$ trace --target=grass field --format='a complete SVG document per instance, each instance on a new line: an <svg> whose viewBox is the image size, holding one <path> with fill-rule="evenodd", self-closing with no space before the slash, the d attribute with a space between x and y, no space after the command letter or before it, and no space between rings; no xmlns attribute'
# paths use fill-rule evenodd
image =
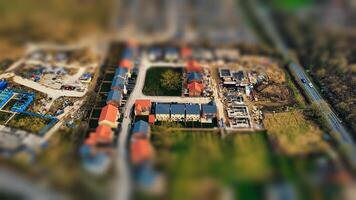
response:
<svg viewBox="0 0 356 200"><path fill-rule="evenodd" d="M313 0L272 0L272 4L277 8L287 10L294 10L296 9L305 7L311 5L313 2Z"/></svg>
<svg viewBox="0 0 356 200"><path fill-rule="evenodd" d="M156 67L148 70L147 73L144 86L143 91L144 94L150 96L181 96L182 84L180 83L175 90L167 90L166 88L162 87L160 82L161 76L165 71L169 70L173 70L178 73L182 76L182 69L178 68L178 69L167 68L163 67Z"/></svg>
<svg viewBox="0 0 356 200"><path fill-rule="evenodd" d="M27 131L33 133L39 133L39 131L47 125L51 120L52 119L48 119L34 116L31 116L26 114L20 113L18 114L17 114L11 119L7 125L11 127L16 128Z"/></svg>
<svg viewBox="0 0 356 200"><path fill-rule="evenodd" d="M310 120L306 120L302 112L298 110L293 110L293 111L281 113L274 113L276 114L269 113L265 114L264 124L269 134L269 137L278 144L280 150L289 155L306 154L312 152L319 151L328 146L322 138L322 131L314 124Z"/></svg>
<svg viewBox="0 0 356 200"><path fill-rule="evenodd" d="M223 139L217 132L170 132L172 133L153 132L152 137L152 143L156 150L158 167L164 171L170 181L168 184L169 192L169 199L208 199L215 199L219 197L224 187L229 186L238 192L244 190L252 191L245 197L252 197L256 195L258 187L255 183L268 179L272 173L272 166L270 160L268 147L265 133L247 134L237 134L228 136Z"/></svg>
<svg viewBox="0 0 356 200"><path fill-rule="evenodd" d="M12 114L7 112L0 111L0 125L4 125L9 118L10 118Z"/></svg>

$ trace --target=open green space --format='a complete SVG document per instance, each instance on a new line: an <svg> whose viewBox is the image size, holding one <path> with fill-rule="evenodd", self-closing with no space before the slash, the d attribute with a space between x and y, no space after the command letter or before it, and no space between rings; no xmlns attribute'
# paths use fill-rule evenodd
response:
<svg viewBox="0 0 356 200"><path fill-rule="evenodd" d="M145 84L143 89L143 93L146 95L151 96L181 96L182 84L182 79L178 82L171 88L164 86L163 74L169 72L167 71L171 71L175 74L180 77L182 77L182 70L181 68L177 68L159 67L153 67L155 68L150 68L147 72L145 80Z"/></svg>
<svg viewBox="0 0 356 200"><path fill-rule="evenodd" d="M173 129L176 128L213 128L218 127L218 123L216 118L214 118L212 122L213 123L202 123L198 121L193 121L195 122L190 121L186 122L187 121L157 121L154 123L155 127L159 127L164 129L173 128Z"/></svg>
<svg viewBox="0 0 356 200"><path fill-rule="evenodd" d="M166 176L167 184L167 190L163 199L220 199L221 195L227 189L232 192L235 198L242 199L263 199L267 187L272 183L282 181L294 188L298 196L302 199L312 199L316 195L322 198L335 199L340 192L331 185L323 187L315 186L311 186L309 181L310 177L322 173L319 169L320 159L325 160L327 166L333 165L325 155L320 153L301 159L300 157L292 156L273 150L268 139L269 135L265 132L245 133L235 133L223 136L218 132L193 132L166 130L154 127L152 130L151 141L156 153L155 159L156 163L156 168Z"/></svg>
<svg viewBox="0 0 356 200"><path fill-rule="evenodd" d="M213 191L218 192L210 195L219 195L222 189L226 186L233 188L238 192L241 190L247 190L252 191L245 197L253 197L259 188L253 183L258 183L267 179L272 175L272 167L265 133L241 134L230 135L223 138L218 132L169 132L153 131L151 140L157 154L157 165L166 174L169 181L168 188L169 199L205 199L205 195Z"/></svg>
<svg viewBox="0 0 356 200"><path fill-rule="evenodd" d="M305 118L303 114L300 110L292 110L294 111L279 113L269 113L265 114L264 123L269 135L270 139L274 141L278 146L280 150L289 155L302 155L314 152L318 152L324 150L328 147L327 143L323 140L322 135L322 131L312 121Z"/></svg>
<svg viewBox="0 0 356 200"><path fill-rule="evenodd" d="M11 119L7 125L11 127L27 131L33 133L39 133L41 129L48 125L51 120L51 119L33 116L24 113L21 113L17 114Z"/></svg>
<svg viewBox="0 0 356 200"><path fill-rule="evenodd" d="M293 10L301 8L308 6L310 6L313 2L313 0L272 0L272 5L277 8L285 10Z"/></svg>

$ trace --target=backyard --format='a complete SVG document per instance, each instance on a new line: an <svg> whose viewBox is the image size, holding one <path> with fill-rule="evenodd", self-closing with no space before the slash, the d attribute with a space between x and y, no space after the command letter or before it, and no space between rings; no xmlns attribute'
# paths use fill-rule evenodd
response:
<svg viewBox="0 0 356 200"><path fill-rule="evenodd" d="M145 95L152 96L181 96L182 86L182 70L181 68L171 69L173 68L159 67L155 67L148 70L147 71L144 88L143 87L143 92ZM173 77L168 84L165 84L166 82L164 78L164 74L168 74L169 75L168 73L174 74L171 76Z"/></svg>

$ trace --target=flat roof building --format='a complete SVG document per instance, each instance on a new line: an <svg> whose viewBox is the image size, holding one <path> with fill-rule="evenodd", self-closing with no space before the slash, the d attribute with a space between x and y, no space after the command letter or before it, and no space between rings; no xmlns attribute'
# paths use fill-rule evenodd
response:
<svg viewBox="0 0 356 200"><path fill-rule="evenodd" d="M230 69L222 68L220 68L219 71L219 77L222 78L231 78L232 76Z"/></svg>

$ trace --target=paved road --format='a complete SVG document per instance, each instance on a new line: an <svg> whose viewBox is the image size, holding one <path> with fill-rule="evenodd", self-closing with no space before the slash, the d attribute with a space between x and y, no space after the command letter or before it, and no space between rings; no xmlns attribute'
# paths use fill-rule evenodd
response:
<svg viewBox="0 0 356 200"><path fill-rule="evenodd" d="M30 88L48 95L49 96L55 99L56 99L63 96L66 97L82 97L86 94L87 90L86 90L82 92L65 90L59 90L50 88L38 83L28 79L23 78L19 76L14 76L13 80L17 83L25 86Z"/></svg>
<svg viewBox="0 0 356 200"><path fill-rule="evenodd" d="M309 84L311 81L300 64L298 60L295 56L291 55L287 46L281 38L276 29L272 21L269 16L267 10L257 6L256 2L252 2L256 4L251 7L255 8L259 8L259 10L255 12L258 18L263 25L272 40L275 44L277 49L281 52L285 59L290 61L289 68L296 80L299 81L299 84L306 94L310 101L316 104L321 112L329 127L333 133L332 135L336 137L336 141L344 148L346 157L353 168L356 168L356 148L353 140L350 134L341 121L332 110L328 103L326 102L315 87L311 87L306 84L301 83L300 79L305 78Z"/></svg>

